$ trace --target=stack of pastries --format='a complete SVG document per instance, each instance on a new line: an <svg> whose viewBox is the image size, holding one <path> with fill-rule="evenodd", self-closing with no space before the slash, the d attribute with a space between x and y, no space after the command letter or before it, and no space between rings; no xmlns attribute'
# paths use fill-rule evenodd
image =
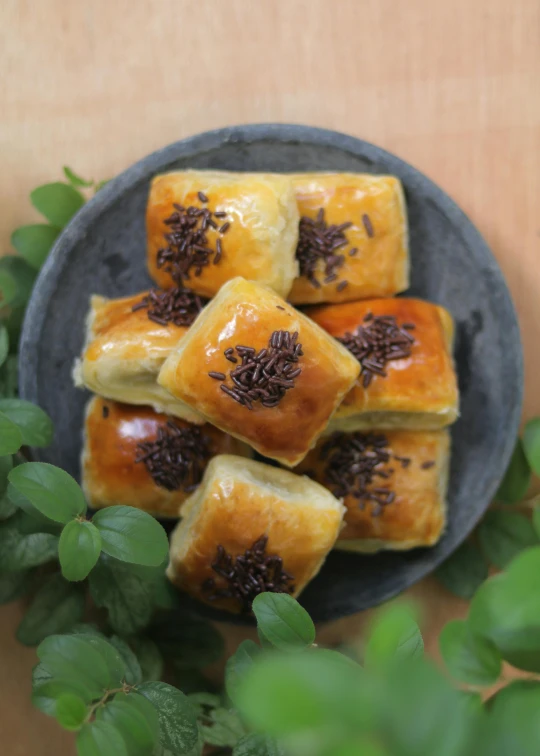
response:
<svg viewBox="0 0 540 756"><path fill-rule="evenodd" d="M267 590L298 595L319 570L331 548L361 552L433 546L444 531L450 445L447 427L458 417L458 389L452 357L453 323L450 314L439 305L395 295L409 287L407 215L401 184L395 177L337 173L257 174L189 170L156 176L151 185L147 208L147 266L156 288L120 300L91 296L86 343L74 369L75 384L95 392L86 411L81 481L93 509L121 503L139 507L159 517L180 517L172 536L168 575L172 582L199 600L233 612L248 612L257 593Z"/></svg>

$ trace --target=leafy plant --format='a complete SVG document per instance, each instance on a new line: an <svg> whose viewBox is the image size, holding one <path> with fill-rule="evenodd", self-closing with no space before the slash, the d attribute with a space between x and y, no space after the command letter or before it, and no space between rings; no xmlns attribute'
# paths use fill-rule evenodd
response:
<svg viewBox="0 0 540 756"><path fill-rule="evenodd" d="M531 755L540 752L540 603L538 585L540 570L540 508L536 499L524 500L533 474L540 472L540 419L530 421L516 447L493 508L473 535L437 572L444 586L471 603L467 618L447 623L439 639L445 674L426 658L416 608L396 601L377 612L365 637L361 660L316 645L316 628L306 611L289 595L265 593L252 604L260 643L244 640L226 662L224 690L220 691L204 676L205 667L221 659L226 647L216 627L188 611L165 578L168 540L160 524L141 510L117 506L89 515L81 486L66 472L51 465L29 461L26 447L48 446L55 433L49 417L39 408L16 397L16 350L25 305L38 272L62 228L102 183L85 180L65 166L65 181L48 184L32 192L31 201L49 222L18 228L11 239L17 254L0 260L0 604L26 596L27 609L16 633L21 644L37 646L32 699L35 706L74 734L78 756L200 756L206 754L241 756L481 756ZM504 683L501 672L503 662L528 674L526 681L513 682L485 701L488 688ZM165 670L177 680L177 687L160 680Z"/></svg>

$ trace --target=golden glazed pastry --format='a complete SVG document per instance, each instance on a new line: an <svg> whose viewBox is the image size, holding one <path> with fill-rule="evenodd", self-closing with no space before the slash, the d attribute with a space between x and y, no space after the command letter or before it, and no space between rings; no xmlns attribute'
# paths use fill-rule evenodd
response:
<svg viewBox="0 0 540 756"><path fill-rule="evenodd" d="M445 427L457 420L459 403L458 388L451 354L454 330L451 315L443 307L416 299L398 298L394 299L381 299L313 308L308 311L309 316L333 336L340 339L361 360L362 373L335 414L328 430L340 430L349 431L370 428L393 428L426 430ZM374 338L379 338L381 346L374 349L369 346Z"/></svg>
<svg viewBox="0 0 540 756"><path fill-rule="evenodd" d="M95 509L120 504L136 507L157 516L177 517L181 506L200 481L210 459L217 454L226 453L250 455L248 447L210 425L193 425L182 420L154 412L150 407L140 407L122 404L94 396L87 406L82 457L82 486L90 506Z"/></svg>
<svg viewBox="0 0 540 756"><path fill-rule="evenodd" d="M312 446L359 373L359 364L347 350L315 324L267 288L239 277L227 283L204 310L163 366L158 378L159 384L176 398L194 408L208 421L249 444L260 453L291 466L297 464Z"/></svg>
<svg viewBox="0 0 540 756"><path fill-rule="evenodd" d="M326 489L309 479L262 463L221 454L209 463L200 487L186 502L183 512L184 517L171 536L170 561L167 573L172 582L199 600L233 612L249 611L254 597L271 583L271 590L298 595L309 581L318 573L341 528L344 508ZM261 578L261 583L253 584L242 580L245 570L237 570L236 558L243 555L253 575ZM223 577L222 570L234 575L231 581ZM241 590L234 586L235 579L240 580Z"/></svg>
<svg viewBox="0 0 540 756"><path fill-rule="evenodd" d="M298 236L298 212L291 180L279 174L251 174L189 170L159 175L152 181L147 208L148 269L152 278L162 287L172 286L171 272L183 275L192 289L205 296L213 297L225 282L239 275L271 287L283 297L287 295L298 272L295 253Z"/></svg>
<svg viewBox="0 0 540 756"><path fill-rule="evenodd" d="M344 302L372 297L389 296L405 290L409 285L409 266L407 214L401 182L396 177L340 173L308 173L292 175L301 220L297 255L300 266L300 275L294 282L288 299L295 304L311 304L323 302Z"/></svg>
<svg viewBox="0 0 540 756"><path fill-rule="evenodd" d="M95 295L91 297L87 326L86 342L81 359L76 361L73 373L75 385L86 388L106 398L138 405L151 405L158 411L163 411L191 422L202 423L203 420L197 412L165 391L157 382L157 376L166 358L188 331L188 325L180 326L171 322L159 323L149 318L149 309L142 307L133 312L133 307L139 305L146 292L134 296L111 300ZM181 301L187 301L185 318L180 318L181 322L191 323L202 306L202 302L192 294L184 294Z"/></svg>
<svg viewBox="0 0 540 756"><path fill-rule="evenodd" d="M341 532L335 548L351 551L371 552L383 549L403 550L434 545L440 538L445 527L446 513L446 499L450 453L450 437L446 430L424 432L410 431L379 431L347 433L337 433L321 441L295 471L309 474L343 500L346 507L345 527Z"/></svg>

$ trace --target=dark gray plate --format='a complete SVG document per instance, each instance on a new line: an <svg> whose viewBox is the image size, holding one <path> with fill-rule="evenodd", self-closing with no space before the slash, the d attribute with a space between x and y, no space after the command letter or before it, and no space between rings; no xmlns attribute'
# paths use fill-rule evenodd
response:
<svg viewBox="0 0 540 756"><path fill-rule="evenodd" d="M436 548L366 556L332 553L320 574L302 595L302 602L316 620L333 619L371 606L391 597L432 571L469 533L490 502L510 456L520 416L522 393L522 356L519 331L513 305L498 265L477 230L449 197L421 173L394 156L370 144L339 133L302 126L278 125L249 125L210 132L175 143L141 160L105 187L79 213L60 236L39 277L25 318L20 355L21 396L42 406L52 416L56 428L55 441L49 449L37 452L36 458L59 465L78 477L83 408L88 396L72 387L71 369L74 358L80 353L89 295L93 292L113 297L135 293L149 285L145 264L145 206L150 178L159 172L183 168L265 171L329 170L396 174L403 181L407 198L411 232L412 286L408 293L445 305L453 313L457 326L456 358L461 392L461 419L452 427L453 451L449 495L448 529Z"/></svg>

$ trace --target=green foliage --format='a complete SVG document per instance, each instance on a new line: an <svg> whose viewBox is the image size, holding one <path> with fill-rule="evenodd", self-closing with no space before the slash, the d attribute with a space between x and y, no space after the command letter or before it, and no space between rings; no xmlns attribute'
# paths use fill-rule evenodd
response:
<svg viewBox="0 0 540 756"><path fill-rule="evenodd" d="M540 475L540 418L533 418L526 424L523 436L523 446L525 455L530 466L536 475Z"/></svg>
<svg viewBox="0 0 540 756"><path fill-rule="evenodd" d="M71 584L58 575L51 575L35 595L17 630L17 638L23 645L32 646L37 645L50 635L65 632L82 619L85 606L85 595L78 587Z"/></svg>
<svg viewBox="0 0 540 756"><path fill-rule="evenodd" d="M14 454L19 450L22 445L22 434L18 426L6 415L0 411L0 455L9 455Z"/></svg>
<svg viewBox="0 0 540 756"><path fill-rule="evenodd" d="M118 693L111 702L97 711L97 720L110 724L119 732L126 745L127 753L131 756L148 756L158 741L159 731L158 713L152 704L139 694L133 693L128 694Z"/></svg>
<svg viewBox="0 0 540 756"><path fill-rule="evenodd" d="M9 455L5 456L0 456L0 499L2 499L7 492L8 482L8 476L13 466L13 461L12 456Z"/></svg>
<svg viewBox="0 0 540 756"><path fill-rule="evenodd" d="M53 438L53 427L52 422L48 416L42 409L31 403L21 399L9 398L0 399L0 411L19 427L22 437L22 444L30 446L45 447L51 443Z"/></svg>
<svg viewBox="0 0 540 756"><path fill-rule="evenodd" d="M0 571L13 572L44 564L57 556L58 538L52 534L42 533L25 534L20 531L18 519L16 515L5 522L0 523Z"/></svg>
<svg viewBox="0 0 540 756"><path fill-rule="evenodd" d="M10 255L0 257L0 292L2 295L0 298L0 306L8 305L11 310L17 310L26 306L34 284L36 276L36 271L21 257ZM6 324L9 332L11 330L9 320Z"/></svg>
<svg viewBox="0 0 540 756"><path fill-rule="evenodd" d="M2 324L0 324L0 366L2 366L6 360L8 356L9 352L9 335L6 327Z"/></svg>
<svg viewBox="0 0 540 756"><path fill-rule="evenodd" d="M86 578L98 560L101 550L101 537L99 532L93 524L87 521L72 520L63 528L59 541L59 558L63 576L69 581L79 581Z"/></svg>
<svg viewBox="0 0 540 756"><path fill-rule="evenodd" d="M540 538L540 507L537 506L534 511L533 514L533 524L535 528L537 536Z"/></svg>
<svg viewBox="0 0 540 756"><path fill-rule="evenodd" d="M61 228L65 226L77 211L81 208L85 201L83 196L73 186L59 182L54 182L37 188L31 193L30 198L33 205L52 225Z"/></svg>
<svg viewBox="0 0 540 756"><path fill-rule="evenodd" d="M22 569L24 570L2 573L0 573L0 605L8 603L17 599L26 594L32 582L33 572L27 569Z"/></svg>
<svg viewBox="0 0 540 756"><path fill-rule="evenodd" d="M65 176L71 185L75 187L88 188L93 186L95 182L92 180L86 180L81 177L75 173L72 169L67 166L64 166L63 169Z"/></svg>
<svg viewBox="0 0 540 756"><path fill-rule="evenodd" d="M281 593L263 593L256 597L253 603L253 612L257 620L258 626L268 641L276 648L283 651L309 647L315 641L315 627L308 613L289 595Z"/></svg>
<svg viewBox="0 0 540 756"><path fill-rule="evenodd" d="M414 618L411 607L406 604L391 604L385 611L376 615L371 631L371 635L366 645L364 659L366 666L374 666L383 665L398 658L403 659L423 656L424 646L420 630Z"/></svg>
<svg viewBox="0 0 540 756"><path fill-rule="evenodd" d="M86 512L86 502L82 491L77 483L67 472L50 464L38 462L30 462L19 466L10 473L9 481L17 491L28 499L32 506L48 518L56 522L65 523Z"/></svg>
<svg viewBox="0 0 540 756"><path fill-rule="evenodd" d="M508 467L502 482L496 494L496 500L500 501L506 504L514 504L523 499L526 494L530 484L531 476L531 471L526 457L521 439L518 438Z"/></svg>
<svg viewBox="0 0 540 756"><path fill-rule="evenodd" d="M475 637L471 632L466 622L462 620L456 620L448 623L443 629L439 639L441 654L449 671L457 680L471 685L486 686L495 683L501 673L501 656L493 644L480 637Z"/></svg>
<svg viewBox="0 0 540 756"><path fill-rule="evenodd" d="M476 591L488 576L488 565L479 549L473 543L465 542L437 569L436 575L445 588L458 597L468 600L472 598Z"/></svg>
<svg viewBox="0 0 540 756"><path fill-rule="evenodd" d="M164 662L162 654L154 641L147 637L143 636L138 637L136 636L130 639L130 645L137 660L140 666L141 676L141 681L157 681L161 679L164 667Z"/></svg>
<svg viewBox="0 0 540 756"><path fill-rule="evenodd" d="M159 720L161 745L175 754L186 754L195 747L198 741L199 735L195 711L189 702L188 698L180 691L165 683L159 682L146 682L138 687L138 691L155 707Z"/></svg>
<svg viewBox="0 0 540 756"><path fill-rule="evenodd" d="M116 650L122 659L124 668L123 675L125 682L131 685L137 685L143 681L143 673L138 658L130 647L127 642L117 636L113 636L107 640Z"/></svg>
<svg viewBox="0 0 540 756"><path fill-rule="evenodd" d="M233 756L285 756L285 752L279 744L272 738L268 736L259 734L252 734L246 736L239 741L233 750ZM359 756L359 752L351 753L351 756ZM362 756L366 756L362 751ZM334 756L338 756L337 752Z"/></svg>
<svg viewBox="0 0 540 756"><path fill-rule="evenodd" d="M77 737L77 752L78 756L129 756L127 748L124 740L118 729L113 724L100 720L96 720L84 726L79 733Z"/></svg>
<svg viewBox="0 0 540 756"><path fill-rule="evenodd" d="M11 237L11 242L13 246L17 251L34 269L39 270L46 259L48 254L60 232L60 228L46 224L36 224L21 227L15 230Z"/></svg>
<svg viewBox="0 0 540 756"><path fill-rule="evenodd" d="M184 669L201 668L214 662L222 657L224 650L224 641L220 633L208 622L188 616L180 612L173 612L153 623L148 632L150 637L157 645L163 655L172 661L176 669Z"/></svg>
<svg viewBox="0 0 540 756"><path fill-rule="evenodd" d="M92 520L101 535L103 551L110 556L123 561L149 566L159 566L168 556L168 538L163 528L152 516L141 510L130 507L120 506L112 506L98 511Z"/></svg>
<svg viewBox="0 0 540 756"><path fill-rule="evenodd" d="M74 731L80 729L86 717L87 709L85 702L79 697L72 693L62 693L58 698L56 702L55 715L59 724L65 729Z"/></svg>
<svg viewBox="0 0 540 756"><path fill-rule="evenodd" d="M486 557L496 566L502 569L506 567L515 556L528 547L539 544L538 538L530 520L524 516L514 512L496 511L489 511L480 525L478 533L481 546Z"/></svg>
<svg viewBox="0 0 540 756"><path fill-rule="evenodd" d="M250 640L244 640L238 647L236 651L227 661L225 675L225 683L227 694L234 703L237 692L243 678L261 652L260 647Z"/></svg>

